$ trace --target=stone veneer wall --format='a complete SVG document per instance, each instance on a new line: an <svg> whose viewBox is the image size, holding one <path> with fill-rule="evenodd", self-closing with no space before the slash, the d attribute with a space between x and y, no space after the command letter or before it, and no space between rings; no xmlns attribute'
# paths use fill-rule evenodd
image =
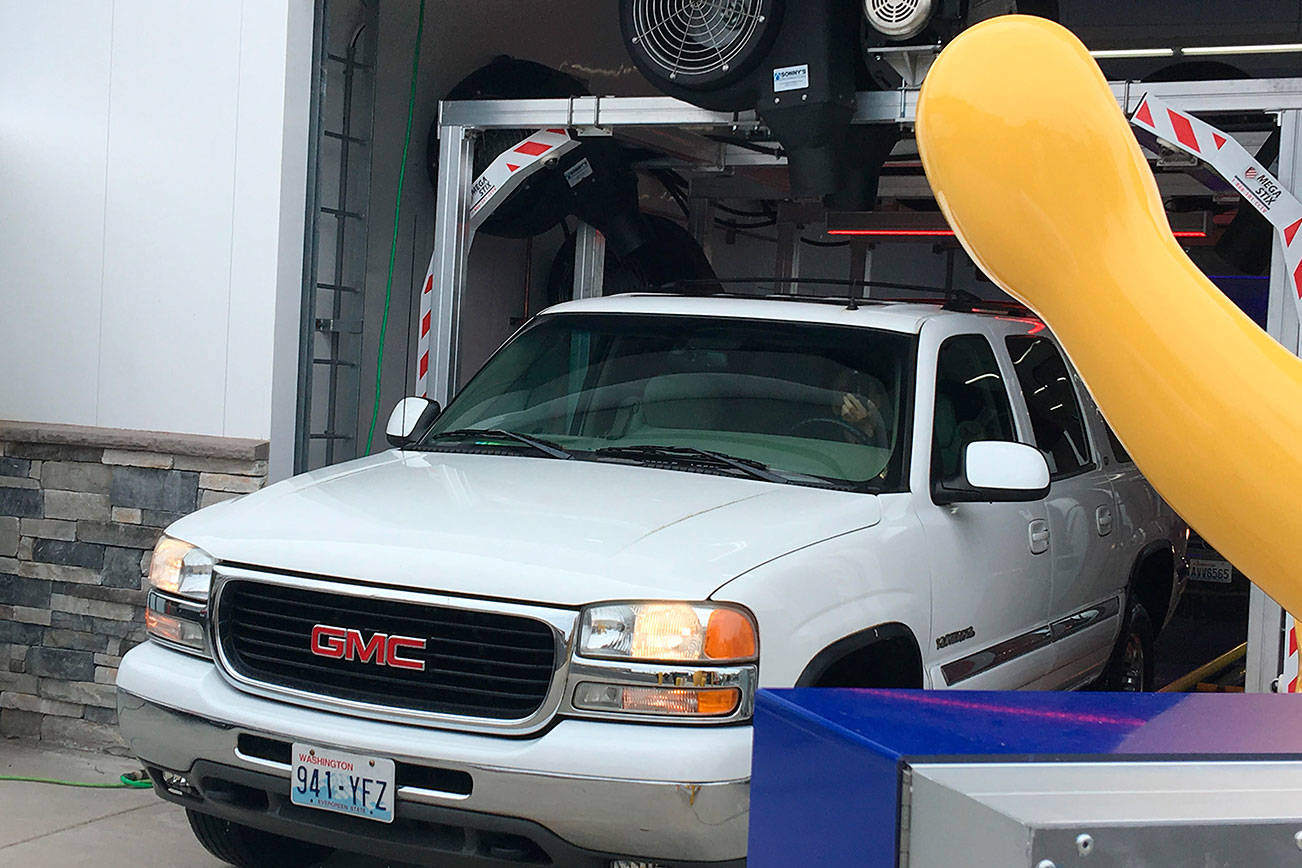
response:
<svg viewBox="0 0 1302 868"><path fill-rule="evenodd" d="M116 731L114 683L121 656L144 639L142 578L147 572L152 548L165 526L190 511L261 488L267 477L267 441L0 421L0 736L32 737L84 747L118 750L124 747Z"/></svg>

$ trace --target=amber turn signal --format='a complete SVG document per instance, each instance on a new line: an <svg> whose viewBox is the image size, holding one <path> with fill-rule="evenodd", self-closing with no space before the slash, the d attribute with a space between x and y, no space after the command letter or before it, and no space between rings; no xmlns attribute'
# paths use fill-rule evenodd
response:
<svg viewBox="0 0 1302 868"><path fill-rule="evenodd" d="M696 713L702 715L724 715L732 713L738 706L740 699L740 690L736 687L723 689L698 690L696 694L697 698L697 708Z"/></svg>
<svg viewBox="0 0 1302 868"><path fill-rule="evenodd" d="M704 645L705 656L711 660L734 660L751 659L756 656L757 646L754 628L749 618L737 610L719 608L711 612L708 620Z"/></svg>

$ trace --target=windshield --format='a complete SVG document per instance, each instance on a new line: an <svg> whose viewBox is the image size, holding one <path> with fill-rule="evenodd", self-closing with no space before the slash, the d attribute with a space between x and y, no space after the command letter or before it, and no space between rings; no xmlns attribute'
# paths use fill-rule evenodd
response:
<svg viewBox="0 0 1302 868"><path fill-rule="evenodd" d="M502 348L448 406L421 444L429 447L453 442L468 429L489 429L532 437L581 459L618 459L666 467L666 458L689 460L695 455L741 459L795 484L841 484L875 491L899 489L903 474L915 341L912 336L861 328L802 323L679 316L609 314L543 315ZM524 448L520 442L493 440L493 446Z"/></svg>

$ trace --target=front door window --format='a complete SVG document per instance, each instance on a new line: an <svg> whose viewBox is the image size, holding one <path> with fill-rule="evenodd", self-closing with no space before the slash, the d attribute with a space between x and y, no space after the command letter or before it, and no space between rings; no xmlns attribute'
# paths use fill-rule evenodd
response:
<svg viewBox="0 0 1302 868"><path fill-rule="evenodd" d="M1016 441L1017 437L1008 393L990 342L982 335L962 335L947 339L939 349L932 451L932 483L953 478L960 472L963 453L969 443L989 440Z"/></svg>

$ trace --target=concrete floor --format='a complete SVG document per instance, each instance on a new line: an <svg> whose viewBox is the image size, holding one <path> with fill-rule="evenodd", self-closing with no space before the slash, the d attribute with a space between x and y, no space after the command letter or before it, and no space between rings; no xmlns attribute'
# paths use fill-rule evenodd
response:
<svg viewBox="0 0 1302 868"><path fill-rule="evenodd" d="M89 789L0 781L0 868L131 868L162 866L169 868L220 868L225 864L208 855L192 836L182 808L160 800L150 789ZM0 739L0 776L42 777L73 781L116 781L121 773L139 768L134 760L44 747L30 742ZM339 853L326 864L330 868L382 868L386 863Z"/></svg>
<svg viewBox="0 0 1302 868"><path fill-rule="evenodd" d="M96 864L114 868L168 864L183 868L214 868L223 864L208 856L191 837L183 811L160 801L151 790L115 789L87 789L0 781L0 866L46 866L58 868ZM139 767L129 759L43 748L26 741L0 740L0 776L35 776L77 781L114 781L121 773Z"/></svg>

